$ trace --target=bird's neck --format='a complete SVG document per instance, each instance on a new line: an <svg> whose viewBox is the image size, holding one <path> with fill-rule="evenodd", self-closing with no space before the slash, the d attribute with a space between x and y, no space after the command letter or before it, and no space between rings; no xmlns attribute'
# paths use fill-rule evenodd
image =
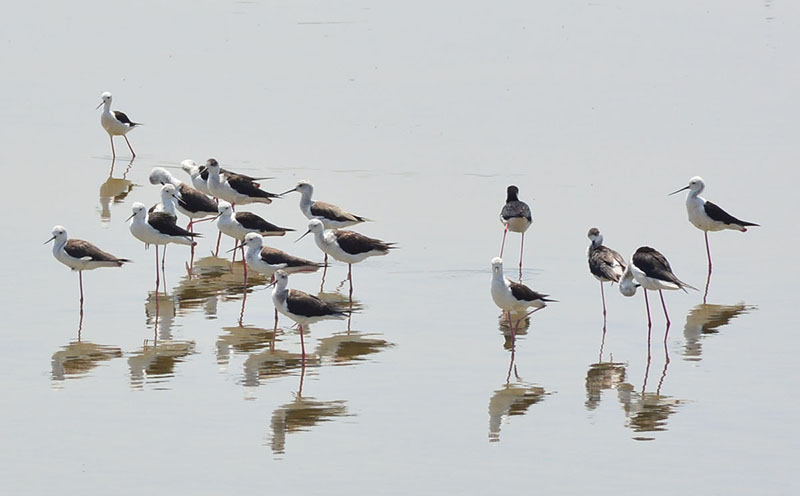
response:
<svg viewBox="0 0 800 496"><path fill-rule="evenodd" d="M311 199L312 197L313 192L309 191L302 191L301 194L300 200L300 204L303 206L309 206L313 203Z"/></svg>

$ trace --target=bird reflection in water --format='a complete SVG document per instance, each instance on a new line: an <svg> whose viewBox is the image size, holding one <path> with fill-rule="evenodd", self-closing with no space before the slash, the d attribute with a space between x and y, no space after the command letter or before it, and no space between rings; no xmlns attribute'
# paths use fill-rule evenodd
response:
<svg viewBox="0 0 800 496"><path fill-rule="evenodd" d="M515 338L519 338L521 336L526 336L531 323L531 317L526 315L525 313L519 313L511 312L512 321L516 322L516 330L512 329L509 325L505 312L502 311L498 319L498 328L504 338L503 348L513 352L515 348Z"/></svg>
<svg viewBox="0 0 800 496"><path fill-rule="evenodd" d="M175 341L171 339L171 330L166 333L169 338L160 339L159 328L162 306L172 307L173 311L167 319L171 323L174 318L174 306L171 299L165 296L159 297L152 297L152 306L155 311L153 315L147 317L147 324L153 323L153 338L151 343L147 339L142 348L130 356L128 361L131 377L131 387L135 389L143 389L145 382L151 382L160 386L174 376L174 368L176 363L180 363L186 357L194 352L195 345L194 341ZM151 297L146 304L146 311L151 302Z"/></svg>
<svg viewBox="0 0 800 496"><path fill-rule="evenodd" d="M272 348L256 353L251 353L245 361L244 366L244 376L243 385L249 387L256 387L261 385L262 381L288 376L296 371L303 369L303 356L299 353L292 353L285 350ZM306 365L313 366L317 366L321 363L318 356L306 354Z"/></svg>
<svg viewBox="0 0 800 496"><path fill-rule="evenodd" d="M227 366L229 362L232 353L244 355L247 355L269 349L273 349L275 336L272 330L248 325L236 325L238 326L222 327L226 334L222 334L217 338L216 345L216 351L217 363L222 367Z"/></svg>
<svg viewBox="0 0 800 496"><path fill-rule="evenodd" d="M120 178L113 177L114 164L113 160L108 178L100 187L100 199L101 211L100 216L103 224L108 224L111 219L111 212L110 208L112 204L118 204L123 202L134 186L132 182L126 178L133 164L133 160L128 164Z"/></svg>
<svg viewBox="0 0 800 496"><path fill-rule="evenodd" d="M685 361L701 361L702 347L701 340L704 336L718 333L720 328L729 324L731 320L757 309L757 307L741 303L734 305L720 305L703 303L693 307L687 315L684 330L685 343L683 354Z"/></svg>
<svg viewBox="0 0 800 496"><path fill-rule="evenodd" d="M216 318L217 301L220 296L223 301L233 301L243 299L246 291L252 291L253 287L266 284L266 278L254 272L249 273L246 287L244 283L243 270L240 263L233 265L226 259L211 256L197 259L187 274L183 276L174 290L175 297L177 301L179 314L193 309L202 308L208 318Z"/></svg>
<svg viewBox="0 0 800 496"><path fill-rule="evenodd" d="M600 402L603 390L614 389L618 388L624 381L626 377L626 363L614 362L612 354L609 358L609 361L603 361L603 355L607 330L605 317L604 319L598 361L590 365L586 375L585 385L587 397L585 405L588 410L592 410L596 409Z"/></svg>
<svg viewBox="0 0 800 496"><path fill-rule="evenodd" d="M158 339L164 341L172 339L172 328L175 319L176 307L174 297L164 293L159 293L150 291L145 304L146 326L152 326L158 330Z"/></svg>
<svg viewBox="0 0 800 496"><path fill-rule="evenodd" d="M488 408L489 416L489 432L488 436L489 442L500 442L500 432L504 419L507 423L512 416L521 416L527 413L530 406L543 400L548 393L541 387L523 381L518 375L515 363L515 352L512 350L505 384L500 389L496 390L490 399ZM514 381L510 380L513 372Z"/></svg>
<svg viewBox="0 0 800 496"><path fill-rule="evenodd" d="M51 360L51 377L53 381L63 381L68 378L82 378L101 363L112 359L122 357L122 350L114 346L100 345L81 340L83 317L81 313L79 320L79 324L77 332L77 340L71 342L54 353Z"/></svg>
<svg viewBox="0 0 800 496"><path fill-rule="evenodd" d="M316 352L320 357L328 357L336 365L346 365L365 360L370 355L380 352L384 349L394 345L378 337L377 333L363 333L351 329L352 312L348 317L348 321L346 330L318 340Z"/></svg>
<svg viewBox="0 0 800 496"><path fill-rule="evenodd" d="M634 386L628 383L623 383L617 387L618 397L627 418L626 426L631 428L635 433L652 433L666 430L666 424L669 416L676 412L683 401L661 394L670 361L666 341L664 345L664 365L654 392L648 392L647 387L652 358L648 342L648 352L642 388L640 392L635 391ZM654 440L654 437L645 435L634 436L634 440Z"/></svg>
<svg viewBox="0 0 800 496"><path fill-rule="evenodd" d="M273 412L270 422L271 435L269 443L274 454L284 454L286 449L286 438L287 434L306 431L321 423L326 422L338 417L350 416L345 400L321 401L308 397L303 397L303 385L308 357L304 364L301 360L300 384L294 400L279 407Z"/></svg>

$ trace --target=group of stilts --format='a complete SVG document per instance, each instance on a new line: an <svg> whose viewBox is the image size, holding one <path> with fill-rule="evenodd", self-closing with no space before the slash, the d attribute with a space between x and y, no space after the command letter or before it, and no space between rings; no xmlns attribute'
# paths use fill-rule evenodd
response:
<svg viewBox="0 0 800 496"><path fill-rule="evenodd" d="M150 184L161 185L161 201L149 209L139 201L132 205L130 232L147 246L156 245L156 294L159 286L159 246L164 246L160 264L163 272L167 245L173 243L192 247L192 257L200 234L194 231L195 223L215 219L219 233L214 254L218 255L222 233L234 239L234 262L237 248L241 250L245 285L248 267L271 279L276 328L279 311L299 325L304 358L303 327L323 319L347 317L352 310L353 290L352 265L369 257L388 254L395 245L343 229L369 220L330 204L313 200L314 187L309 181L299 181L294 188L279 194L263 190L258 181L273 178L257 178L221 168L217 160L210 158L201 167L191 160L184 160L180 167L191 177L191 185L176 178L165 168L155 167L149 175ZM499 216L504 228L500 254L492 260L491 293L494 301L503 311L514 340L521 321L555 300L522 284L524 237L533 220L529 206L518 198L519 189L513 184L507 188L507 198ZM659 291L668 328L670 323L662 290L697 289L677 278L665 256L649 246L639 246L627 264L621 254L603 245L603 236L596 227L589 230L588 261L590 272L600 281L604 320L607 315L604 290L604 282L618 283L622 295L633 296L641 286L645 298L649 328L652 324L647 291ZM311 233L324 256L322 263L300 258L264 245L263 237L284 235L295 230L278 226L251 212L235 211L235 206L259 203L267 204L292 192L300 193L300 210L309 221L307 230L300 239ZM328 255L348 265L349 308L340 307L298 290L288 288L288 274L327 270ZM705 233L709 282L712 269L708 232L729 229L745 232L747 227L759 225L735 218L716 205L699 196L706 186L701 177L693 177L687 186L672 193L689 190L686 206L690 222ZM130 261L110 254L85 241L69 238L65 227L55 226L52 231L53 253L58 260L79 273L81 316L83 311L82 271L105 267L118 267ZM102 96L101 123L111 139L112 157L116 157L113 136L124 136L133 157L135 153L126 134L141 124L132 121L125 113L111 109L112 95L106 91ZM504 277L502 258L508 231L521 233L518 282ZM185 229L178 225L178 212L190 220Z"/></svg>
<svg viewBox="0 0 800 496"><path fill-rule="evenodd" d="M627 264L619 253L603 244L603 237L598 228L594 227L587 232L591 242L588 251L588 263L591 274L600 281L604 323L607 315L604 290L604 282L618 283L620 292L627 297L634 296L638 288L642 288L646 305L648 328L652 326L647 290L658 291L664 312L668 330L670 322L662 290L697 289L677 277L665 256L655 249L648 246L642 246L637 249ZM555 301L521 283L524 234L533 222L529 206L518 199L519 188L513 185L508 187L506 203L502 209L500 217L505 226L501 248L502 257L507 231L522 233L519 266L520 283L504 278L502 258L497 257L492 260L492 275L491 294L496 304L504 311L513 339L521 321L531 314L545 307L548 302ZM704 232L708 264L707 292L712 270L712 262L707 232L729 229L746 232L748 227L759 225L734 217L715 204L699 196L706 186L702 178L693 177L687 186L669 194L689 190L686 201L686 207L689 220L693 225Z"/></svg>
<svg viewBox="0 0 800 496"><path fill-rule="evenodd" d="M518 199L519 188L511 184L507 190L507 199L499 217L505 226L500 255L492 260L492 277L491 292L493 299L505 314L513 339L523 319L554 301L521 283L524 235L532 223L532 215L529 206ZM674 273L666 257L655 249L647 246L638 247L628 264L619 253L603 245L603 237L599 229L593 227L587 233L591 242L588 251L588 263L591 274L600 281L604 322L607 315L604 290L604 282L618 283L620 292L625 296L634 296L638 287L642 288L646 304L648 327L652 327L647 290L658 291L668 327L670 322L662 290L697 289L679 279ZM693 225L704 232L708 262L708 282L712 271L712 262L707 232L729 229L745 232L747 227L759 225L733 217L715 204L699 196L706 186L701 177L693 177L687 186L669 194L689 190L686 201L688 217ZM519 270L520 282L504 278L502 256L508 230L521 233Z"/></svg>
<svg viewBox="0 0 800 496"><path fill-rule="evenodd" d="M146 246L155 245L156 273L156 295L160 284L159 272L164 270L167 244L190 245L193 257L197 239L203 236L194 231L194 225L201 221L215 220L219 233L214 254L218 256L220 240L223 233L234 239L234 264L237 249L241 250L245 286L248 267L271 279L276 329L279 311L298 324L305 359L304 326L324 319L347 318L353 309L353 288L352 265L372 256L386 255L395 245L351 231L339 229L368 221L335 205L313 200L314 185L307 181L300 181L291 189L280 194L265 192L257 181L270 178L256 178L222 169L217 160L210 158L201 167L191 160L184 160L180 167L191 177L191 185L176 178L166 168L154 167L149 176L150 184L161 186L160 201L148 209L142 202L133 203L130 221L130 233ZM283 236L294 229L276 226L253 212L235 211L235 206L259 203L267 204L292 192L300 192L300 210L309 221L307 231L300 238L312 234L317 245L324 254L324 263L307 260L264 245L263 236ZM131 260L114 256L85 241L69 238L65 227L55 226L52 231L53 253L56 259L79 273L81 316L84 302L82 271L103 267L119 267ZM304 292L288 288L288 274L327 270L328 256L348 264L349 306L336 305ZM111 137L112 157L116 157L112 136L124 136L134 158L134 152L125 134L140 124L131 121L126 114L110 109L111 94L107 92L102 95L101 123ZM189 218L186 229L178 225L178 213ZM159 246L163 247L159 270Z"/></svg>

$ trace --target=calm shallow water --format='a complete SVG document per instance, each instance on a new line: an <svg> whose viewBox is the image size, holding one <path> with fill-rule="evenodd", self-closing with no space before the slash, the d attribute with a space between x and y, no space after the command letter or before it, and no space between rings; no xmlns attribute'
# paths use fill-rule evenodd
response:
<svg viewBox="0 0 800 496"><path fill-rule="evenodd" d="M789 494L798 489L791 475L797 442L795 283L797 151L798 7L788 2L719 2L676 2L659 8L622 3L488 4L269 3L15 6L16 15L3 22L5 74L0 154L8 181L4 230L2 386L7 398L2 413L2 492L49 493L56 489L88 494L192 491L199 494L258 488L333 494L374 491L386 494L539 488L548 493L627 493L646 485L649 493ZM206 223L191 279L187 274L188 249L169 248L166 295L154 296L153 251L145 251L124 225L133 202L155 203L159 191L147 183L149 169L214 156L233 168L273 177L264 188L283 192L305 177L315 183L317 196L375 220L358 230L399 244L399 250L353 268L358 312L348 321L313 324L305 344L319 356L300 364L300 336L282 318L280 333L272 335L273 309L263 279L251 278L245 301L241 274L207 255L215 233ZM688 223L682 198L666 196L699 173L707 180L706 197L763 227L710 235L715 268L706 305L700 292L665 294L672 323L665 345L663 316L656 301L649 349L643 301L607 291L609 314L604 333L598 285L586 268L587 229L599 226L608 245L628 256L641 244L654 245L669 258L678 276L702 288L706 269L703 235ZM497 216L511 182L534 211L534 225L526 238L524 282L560 300L532 317L512 356L489 291L490 265L503 235ZM55 223L134 264L85 273L86 315L79 320L76 276L54 260L45 241ZM114 92L114 106L146 125L128 135L139 156L129 165L122 140L114 167L95 106L105 90ZM250 209L279 224L305 229L295 196ZM303 257L320 258L313 241L289 236L274 245ZM342 298L346 266L336 263L326 275L325 297ZM292 275L290 286L317 293L321 275ZM509 236L506 270L516 265L519 237Z"/></svg>

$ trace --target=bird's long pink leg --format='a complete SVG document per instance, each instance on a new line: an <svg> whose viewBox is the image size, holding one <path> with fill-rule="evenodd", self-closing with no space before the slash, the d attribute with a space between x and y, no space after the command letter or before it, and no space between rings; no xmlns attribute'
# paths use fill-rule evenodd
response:
<svg viewBox="0 0 800 496"><path fill-rule="evenodd" d="M81 318L83 315L83 311L84 297L82 281L82 271L79 271L79 276L80 298L80 312Z"/></svg>
<svg viewBox="0 0 800 496"><path fill-rule="evenodd" d="M352 274L352 264L348 264L348 278L350 282L350 286L349 295L350 303L352 304L353 287Z"/></svg>
<svg viewBox="0 0 800 496"><path fill-rule="evenodd" d="M644 296L646 304L647 313L648 319L648 327L649 329L652 325L650 314L648 297L647 296L647 290L643 289Z"/></svg>
<svg viewBox="0 0 800 496"><path fill-rule="evenodd" d="M244 247L244 243L241 243L240 246L242 254L242 261L244 276L244 283L246 287L247 282L248 273L247 272L247 265L245 257Z"/></svg>
<svg viewBox="0 0 800 496"><path fill-rule="evenodd" d="M522 277L522 264L523 258L524 238L525 234L523 231L521 234L521 240L520 257L519 261L520 281Z"/></svg>
<svg viewBox="0 0 800 496"><path fill-rule="evenodd" d="M659 294L661 299L662 305L665 314L667 329L667 333L669 328L671 324L667 311L664 299L662 290L659 290Z"/></svg>
<svg viewBox="0 0 800 496"><path fill-rule="evenodd" d="M220 242L221 240L221 236L222 232L220 230L219 232L215 250L214 252L214 256L217 257L218 255Z"/></svg>
<svg viewBox="0 0 800 496"><path fill-rule="evenodd" d="M503 238L501 246L500 257L501 258L502 258L504 250L504 246L508 230L508 225L506 222L505 226Z"/></svg>
<svg viewBox="0 0 800 496"><path fill-rule="evenodd" d="M712 271L712 262L708 237L708 232L704 230L705 238L705 242L707 251L708 261L708 273L710 277L710 275Z"/></svg>
<svg viewBox="0 0 800 496"><path fill-rule="evenodd" d="M113 136L109 134L110 139L111 143L112 153L112 160L116 159L115 158L115 149L113 141Z"/></svg>
<svg viewBox="0 0 800 496"><path fill-rule="evenodd" d="M155 251L156 262L155 266L156 270L156 290L155 288L156 296L156 300L158 297L158 291L160 282L159 273L159 261L158 246L156 243L155 248L156 246Z"/></svg>
<svg viewBox="0 0 800 496"><path fill-rule="evenodd" d="M302 325L299 325L299 329L301 338L302 361L304 364L305 362L305 358L306 356L304 344L304 330Z"/></svg>
<svg viewBox="0 0 800 496"><path fill-rule="evenodd" d="M605 323L606 315L607 315L606 306L604 295L604 286L602 281L600 281L601 291L601 295L603 307L603 311L604 321Z"/></svg>
<svg viewBox="0 0 800 496"><path fill-rule="evenodd" d="M136 156L136 155L126 135L123 135L124 138L129 147L130 150L132 154L132 158L135 158Z"/></svg>

